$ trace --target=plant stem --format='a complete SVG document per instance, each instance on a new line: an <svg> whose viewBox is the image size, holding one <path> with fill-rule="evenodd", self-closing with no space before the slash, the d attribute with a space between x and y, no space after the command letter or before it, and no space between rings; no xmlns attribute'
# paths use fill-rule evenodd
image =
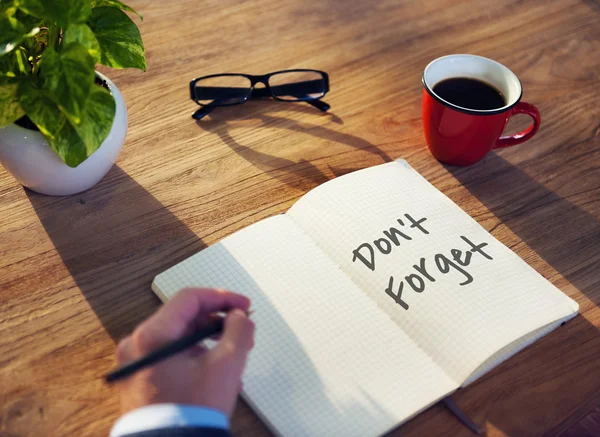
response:
<svg viewBox="0 0 600 437"><path fill-rule="evenodd" d="M54 48L52 49L58 50L58 46L59 40L60 29L59 27L54 25L50 25L48 29L48 46Z"/></svg>

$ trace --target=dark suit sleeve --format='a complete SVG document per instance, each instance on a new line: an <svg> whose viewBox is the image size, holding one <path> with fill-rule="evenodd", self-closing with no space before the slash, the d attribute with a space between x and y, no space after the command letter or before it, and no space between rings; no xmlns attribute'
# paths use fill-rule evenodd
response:
<svg viewBox="0 0 600 437"><path fill-rule="evenodd" d="M174 427L170 428L164 428L140 432L125 435L122 437L231 437L231 433L227 430L215 428L180 427Z"/></svg>

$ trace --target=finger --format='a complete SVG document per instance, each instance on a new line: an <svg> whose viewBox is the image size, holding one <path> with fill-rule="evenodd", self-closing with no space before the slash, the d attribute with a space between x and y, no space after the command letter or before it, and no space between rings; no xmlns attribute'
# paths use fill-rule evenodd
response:
<svg viewBox="0 0 600 437"><path fill-rule="evenodd" d="M203 313L210 313L238 308L245 311L249 308L250 302L248 298L242 295L228 291L213 289L185 289L180 291L177 295L161 308L155 315L155 321L162 323L168 323L173 331L173 334L178 336Z"/></svg>
<svg viewBox="0 0 600 437"><path fill-rule="evenodd" d="M235 309L229 312L225 320L224 329L220 341L215 349L218 352L232 353L235 357L244 360L246 356L253 346L254 340L254 323L249 319L244 311Z"/></svg>
<svg viewBox="0 0 600 437"><path fill-rule="evenodd" d="M217 313L201 313L189 326L189 333L204 329L206 327L214 323L218 322L222 323L224 321L224 317ZM215 342L219 340L221 336L221 332L218 333L208 338L208 339Z"/></svg>
<svg viewBox="0 0 600 437"><path fill-rule="evenodd" d="M198 344L191 347L187 349L185 353L186 353L188 357L193 358L198 358L202 356L207 352L208 352L208 348L202 344Z"/></svg>
<svg viewBox="0 0 600 437"><path fill-rule="evenodd" d="M212 341L216 342L221 341L219 340L223 337L222 336L219 332L219 334L214 335L208 338Z"/></svg>
<svg viewBox="0 0 600 437"><path fill-rule="evenodd" d="M180 338L193 329L196 319L203 313L207 312L224 311L234 308L238 308L245 311L250 307L250 300L244 296L228 291L212 289L184 289L162 307L152 316L144 322L134 331L133 340L142 353L148 352L169 342Z"/></svg>
<svg viewBox="0 0 600 437"><path fill-rule="evenodd" d="M200 330L219 321L223 322L223 316L216 313L200 313L196 319L192 321L189 326L191 327L192 331Z"/></svg>
<svg viewBox="0 0 600 437"><path fill-rule="evenodd" d="M122 365L135 359L135 355L132 346L132 339L131 335L121 340L118 345L116 351L116 359L118 364Z"/></svg>
<svg viewBox="0 0 600 437"><path fill-rule="evenodd" d="M213 313L202 319L198 321L195 329L201 329L206 326L213 323L218 322L223 322L224 318L223 316ZM222 335L222 331L218 333L209 337L209 340L216 342L220 340Z"/></svg>

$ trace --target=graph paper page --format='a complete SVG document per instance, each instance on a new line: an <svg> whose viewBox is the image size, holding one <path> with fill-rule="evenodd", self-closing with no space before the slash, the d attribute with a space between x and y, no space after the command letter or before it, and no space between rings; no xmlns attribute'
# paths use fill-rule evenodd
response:
<svg viewBox="0 0 600 437"><path fill-rule="evenodd" d="M247 295L252 301L252 318L256 324L255 347L251 353L244 376L244 397L276 433L285 436L377 436L385 433L459 387L421 349L314 244L288 216L276 216L257 223L202 251L156 277L152 287L162 300L167 300L182 288L194 286L226 288Z"/></svg>
<svg viewBox="0 0 600 437"><path fill-rule="evenodd" d="M414 170L404 161L397 161L351 173L328 182L307 193L287 213L345 273L409 336L424 350L459 384L473 381L469 376L477 369L478 376L536 339L528 335L526 343L519 340L536 330L541 336L549 332L545 327L574 316L578 309L577 304L557 289L495 238ZM502 349L501 356L494 355Z"/></svg>

